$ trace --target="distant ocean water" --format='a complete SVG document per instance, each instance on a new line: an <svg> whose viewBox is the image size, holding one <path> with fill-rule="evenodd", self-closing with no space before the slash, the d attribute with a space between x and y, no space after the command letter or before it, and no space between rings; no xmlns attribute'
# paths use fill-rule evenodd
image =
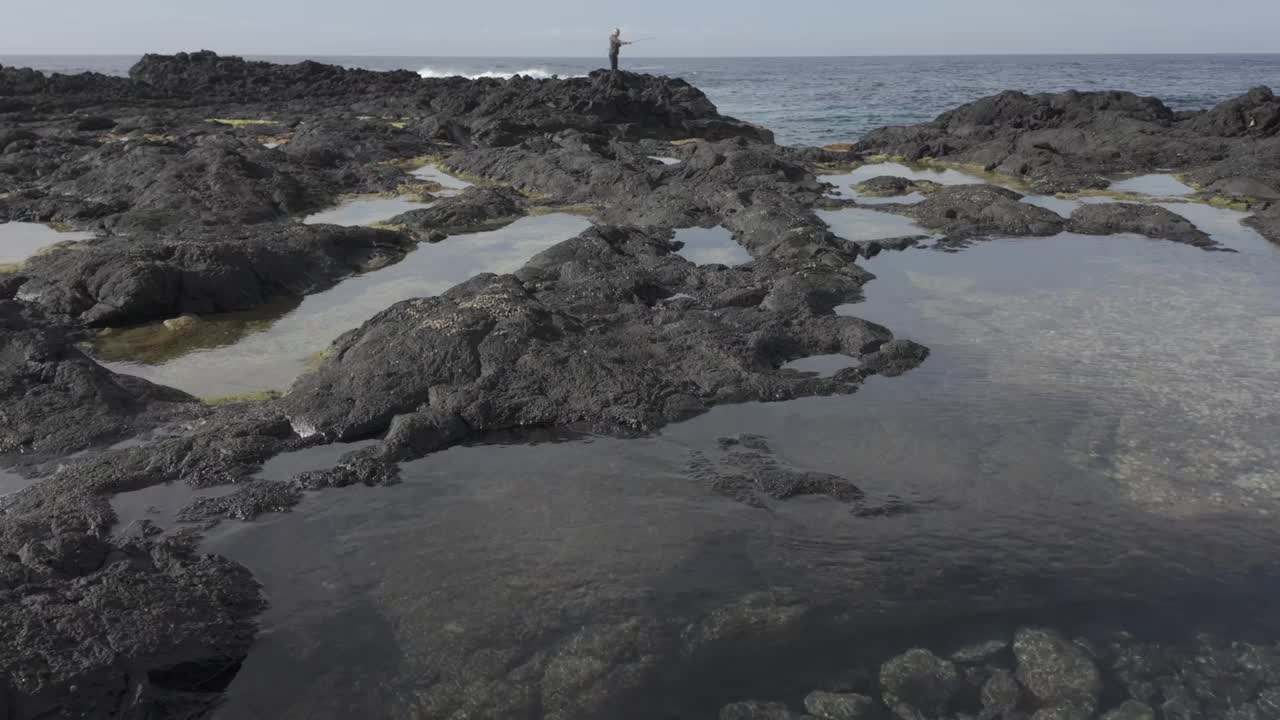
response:
<svg viewBox="0 0 1280 720"><path fill-rule="evenodd" d="M1007 89L1041 92L1116 89L1157 96L1176 109L1204 108L1262 84L1280 90L1280 54L1272 55L1137 55L850 57L832 58L623 58L623 67L633 71L682 77L705 91L724 113L773 128L780 143L815 144L852 140L878 126L922 122L962 103ZM582 75L601 66L604 58L483 58L315 56L316 61L380 70L409 69L428 76L506 77L516 73L541 77ZM0 56L0 64L30 67L52 72L97 72L124 76L137 56ZM253 58L292 63L303 58L294 56L262 56Z"/></svg>

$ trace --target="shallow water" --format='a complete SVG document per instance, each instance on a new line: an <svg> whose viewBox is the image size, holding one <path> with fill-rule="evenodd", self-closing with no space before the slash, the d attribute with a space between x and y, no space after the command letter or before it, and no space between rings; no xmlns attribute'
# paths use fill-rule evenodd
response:
<svg viewBox="0 0 1280 720"><path fill-rule="evenodd" d="M0 223L0 265L20 263L42 250L62 242L74 242L93 238L93 233L79 231L61 232L41 223L15 222Z"/></svg>
<svg viewBox="0 0 1280 720"><path fill-rule="evenodd" d="M836 187L830 194L836 197L857 199L861 202L917 202L922 196L913 199L868 197L858 192L854 186L879 176L888 176L929 181L944 185L954 185L971 184L985 182L982 178L953 169L942 168L913 167L898 163L888 162L863 165L848 173L817 176L819 181L829 183Z"/></svg>
<svg viewBox="0 0 1280 720"><path fill-rule="evenodd" d="M1152 174L1125 179L1113 182L1108 189L1115 191L1136 193L1156 197L1178 197L1192 194L1195 190L1180 181L1174 176L1167 174Z"/></svg>
<svg viewBox="0 0 1280 720"><path fill-rule="evenodd" d="M0 497L17 492L33 484L34 480L29 479L10 471L0 468Z"/></svg>
<svg viewBox="0 0 1280 720"><path fill-rule="evenodd" d="M344 200L337 206L306 217L301 221L307 224L329 224L347 226L368 226L383 222L408 211L430 207L431 203L423 202L404 197L358 197Z"/></svg>
<svg viewBox="0 0 1280 720"><path fill-rule="evenodd" d="M1069 218L1073 212L1081 206L1081 202L1077 200L1039 195L1025 195L1021 201L1024 202L1046 208L1056 213L1065 218Z"/></svg>
<svg viewBox="0 0 1280 720"><path fill-rule="evenodd" d="M411 172L410 174L425 181L437 182L445 189L438 195L445 196L454 195L473 185L469 182L458 178L446 172L434 164L428 164Z"/></svg>
<svg viewBox="0 0 1280 720"><path fill-rule="evenodd" d="M732 232L721 225L710 228L685 228L676 230L674 239L686 245L677 253L696 264L718 264L733 266L752 261L752 256L734 238Z"/></svg>
<svg viewBox="0 0 1280 720"><path fill-rule="evenodd" d="M656 156L648 156L650 159L658 161L665 165L674 165L679 164L683 161L675 157Z"/></svg>
<svg viewBox="0 0 1280 720"><path fill-rule="evenodd" d="M931 235L930 231L909 218L893 214L865 208L846 208L837 210L818 210L817 214L831 229L839 237L852 241L878 240L919 235Z"/></svg>
<svg viewBox="0 0 1280 720"><path fill-rule="evenodd" d="M173 332L158 323L118 332L96 340L94 352L110 369L181 389L202 398L266 390L284 390L308 367L308 363L342 333L356 327L395 302L416 297L436 295L480 272L511 272L522 266L533 254L584 231L590 225L586 219L565 213L524 218L495 231L453 236L437 244L421 244L398 264L347 279L328 291L309 296L292 307L214 317L189 331Z"/></svg>
<svg viewBox="0 0 1280 720"><path fill-rule="evenodd" d="M849 356L837 354L810 356L794 360L784 364L781 369L808 374L812 374L821 377L830 377L842 369L859 367L862 363L857 359Z"/></svg>
<svg viewBox="0 0 1280 720"><path fill-rule="evenodd" d="M112 529L116 534L129 534L137 532L139 523L149 521L159 528L171 530L182 526L177 517L180 511L195 500L205 497L220 497L232 494L240 488L235 485L222 486L201 490L196 490L181 482L174 482L150 487L140 490L115 494L110 501L118 521Z"/></svg>
<svg viewBox="0 0 1280 720"><path fill-rule="evenodd" d="M559 442L460 447L405 465L402 486L313 494L291 516L227 528L208 545L249 565L272 596L264 633L232 687L221 718L447 716L467 697L492 702L533 692L552 699L570 667L586 682L614 667L636 686L610 717L705 717L731 699L796 697L861 660L873 664L912 645L937 646L964 632L1034 622L1081 628L1113 623L1186 638L1203 626L1256 625L1277 589L1274 515L1280 508L1280 452L1272 441L1280 422L1280 251L1215 209L1185 205L1191 214L1218 212L1205 229L1240 254L1214 253L1146 238L1064 236L984 242L956 254L917 249L875 257L866 302L842 308L932 347L926 365L898 379L873 378L854 396L723 407L647 438L564 437ZM861 518L833 499L805 498L752 508L712 493L705 473L691 472L691 458L723 459L716 438L739 432L765 436L781 465L844 476L875 499L898 498L911 512L886 518ZM659 672L635 658L626 643L646 627L654 630ZM709 631L731 638L724 654L690 649ZM768 633L773 624L787 628L781 643Z"/></svg>

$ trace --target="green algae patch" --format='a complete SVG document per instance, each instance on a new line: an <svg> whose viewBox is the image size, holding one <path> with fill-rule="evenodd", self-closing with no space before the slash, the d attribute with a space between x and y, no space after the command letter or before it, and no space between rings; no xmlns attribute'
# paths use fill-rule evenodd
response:
<svg viewBox="0 0 1280 720"><path fill-rule="evenodd" d="M424 155L407 158L386 161L386 164L400 169L409 172L420 169L429 165L439 165L443 157L436 155Z"/></svg>
<svg viewBox="0 0 1280 720"><path fill-rule="evenodd" d="M409 123L406 121L394 121L389 123L390 126L397 129L405 129Z"/></svg>
<svg viewBox="0 0 1280 720"><path fill-rule="evenodd" d="M1200 191L1204 189L1204 186L1192 179L1189 174L1183 173L1175 174L1172 176L1179 182L1195 191Z"/></svg>
<svg viewBox="0 0 1280 720"><path fill-rule="evenodd" d="M233 127L240 127L262 125L272 125L277 124L277 121L266 119L225 118L208 118L207 122L227 125Z"/></svg>
<svg viewBox="0 0 1280 720"><path fill-rule="evenodd" d="M575 204L563 205L544 204L531 206L528 210L529 216L541 216L555 214L567 214L588 217L592 216L601 210L602 206L590 203L579 203Z"/></svg>
<svg viewBox="0 0 1280 720"><path fill-rule="evenodd" d="M23 265L22 263L0 263L0 275L17 273L22 269Z"/></svg>
<svg viewBox="0 0 1280 720"><path fill-rule="evenodd" d="M821 146L821 149L836 152L847 152L854 147L855 143L847 142L839 142L837 143L833 143Z"/></svg>
<svg viewBox="0 0 1280 720"><path fill-rule="evenodd" d="M1247 199L1217 195L1208 197L1203 201L1210 206L1242 212L1247 212L1251 209L1253 204Z"/></svg>
<svg viewBox="0 0 1280 720"><path fill-rule="evenodd" d="M674 146L682 146L697 142L699 142L699 138L684 138L682 139L675 139L670 141L670 144Z"/></svg>
<svg viewBox="0 0 1280 720"><path fill-rule="evenodd" d="M158 365L195 352L231 345L250 335L267 330L275 322L301 304L301 298L286 297L272 301L251 311L204 316L185 315L163 321L128 327L109 328L99 332L92 340L91 354L98 360L108 362L128 362L146 365Z"/></svg>
<svg viewBox="0 0 1280 720"><path fill-rule="evenodd" d="M1102 197L1124 202L1144 203L1165 202L1169 200L1131 192L1117 191L1106 189L1086 189L1074 192L1061 192L1054 194L1058 199L1071 200L1093 197Z"/></svg>
<svg viewBox="0 0 1280 720"><path fill-rule="evenodd" d="M406 225L387 222L376 222L368 226L373 229L392 231L404 233L409 232Z"/></svg>
<svg viewBox="0 0 1280 720"><path fill-rule="evenodd" d="M425 202L435 200L435 194L445 190L444 186L434 181L420 181L400 184L394 191L382 194L386 197L407 197Z"/></svg>
<svg viewBox="0 0 1280 720"><path fill-rule="evenodd" d="M238 393L201 399L204 404L211 407L216 407L234 404L259 403L278 399L284 396L282 392L274 390L263 390Z"/></svg>

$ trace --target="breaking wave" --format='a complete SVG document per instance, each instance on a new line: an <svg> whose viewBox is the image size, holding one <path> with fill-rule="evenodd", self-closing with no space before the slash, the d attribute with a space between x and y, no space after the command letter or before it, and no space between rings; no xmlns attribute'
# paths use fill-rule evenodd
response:
<svg viewBox="0 0 1280 720"><path fill-rule="evenodd" d="M464 72L451 69L440 70L432 67L424 67L417 72L422 78L436 78L463 77L469 79L482 79L486 78L499 79L509 79L516 76L525 76L537 79L547 79L555 77L585 77L581 75L561 74L551 72L543 68L532 68L511 72L494 70L475 73Z"/></svg>

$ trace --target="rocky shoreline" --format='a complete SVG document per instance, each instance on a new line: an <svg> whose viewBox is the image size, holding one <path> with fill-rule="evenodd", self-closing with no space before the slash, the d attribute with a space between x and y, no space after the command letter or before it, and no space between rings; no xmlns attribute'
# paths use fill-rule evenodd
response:
<svg viewBox="0 0 1280 720"><path fill-rule="evenodd" d="M969 167L1027 192L1104 193L1111 176L1176 171L1199 188L1195 201L1242 204L1256 211L1247 223L1280 243L1280 103L1265 88L1201 113L1173 113L1153 99L1118 93L1000 96L975 102L922 126L879 130L850 148L783 148L762 128L721 115L701 92L681 80L623 73L564 80L423 79L408 72L374 73L308 63L282 66L200 53L144 57L127 79L0 68L0 221L56 223L97 233L95 238L35 255L0 274L0 464L39 479L0 504L0 717L199 717L207 715L247 654L263 598L244 567L196 552L196 536L150 527L119 533L109 497L171 481L202 488L242 483L236 494L189 510L191 519L244 518L287 508L309 489L395 482L397 464L497 431L543 427L588 427L612 433L647 432L723 404L852 393L871 375L898 376L925 361L928 349L834 308L859 301L871 275L856 263L878 251L913 247L925 237L853 243L834 234L814 210L858 204L834 197L817 175L887 157ZM476 276L439 296L398 302L340 338L285 396L212 406L178 391L107 371L79 348L94 333L128 324L258 308L282 297L300 297L399 261L420 242L466 243L466 234L534 213L571 207L590 211L595 226L535 256L513 274ZM875 182L877 195L925 194L923 201L874 206L912 218L948 248L981 238L1130 233L1215 249L1209 235L1162 207L1134 202L1085 205L1067 218L1024 201L1020 191L978 184L938 188ZM478 184L373 229L299 224L298 219L354 193L439 193L408 171L430 161ZM782 470L740 438L743 472L713 480L714 489L749 502L814 494L854 502L861 492L846 480ZM253 479L262 463L277 454L318 444L377 438L329 469L281 483ZM726 227L753 259L744 265L695 264L680 256L675 228ZM930 680L883 681L885 704L903 719L920 716ZM858 363L827 378L783 371L791 360L825 353L847 355ZM1017 681L992 689L1042 696L1019 664ZM822 697L816 705L872 707L875 700ZM988 717L1022 717L1022 701Z"/></svg>

